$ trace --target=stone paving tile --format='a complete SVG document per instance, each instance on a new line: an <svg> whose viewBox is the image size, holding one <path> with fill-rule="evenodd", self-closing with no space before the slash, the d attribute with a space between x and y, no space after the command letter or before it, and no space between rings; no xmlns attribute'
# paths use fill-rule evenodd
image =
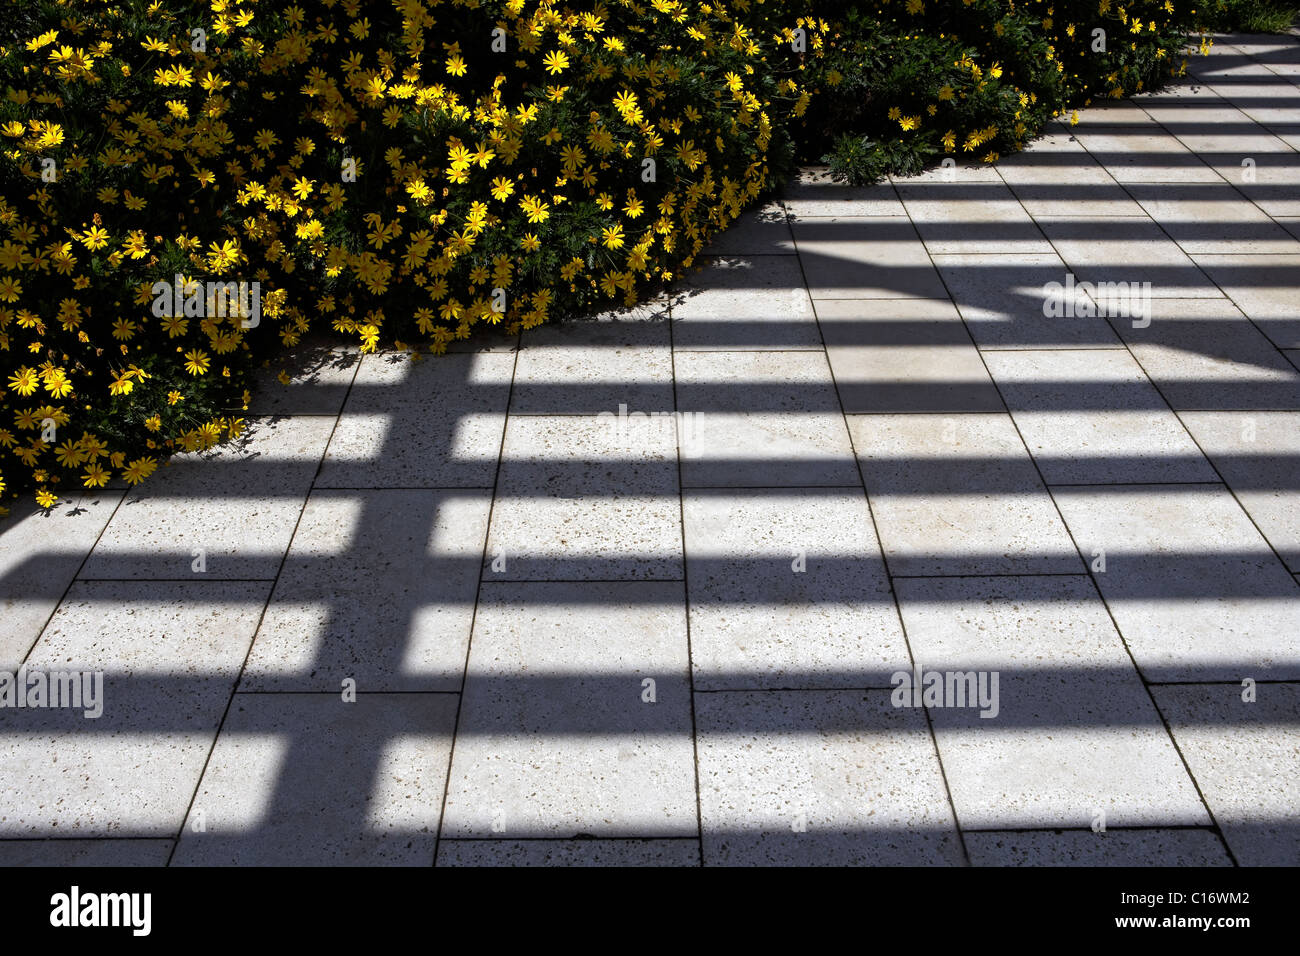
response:
<svg viewBox="0 0 1300 956"><path fill-rule="evenodd" d="M935 255L934 262L973 339L981 350L1032 348L1118 348L1123 346L1104 317L1094 314L1048 315L1048 292L1052 285L1063 287L1067 281L1067 267L1055 253L1045 254L1007 254Z"/></svg>
<svg viewBox="0 0 1300 956"><path fill-rule="evenodd" d="M984 577L897 580L901 611L916 661L926 670L977 675L987 693L977 702L957 699L929 709L959 822L964 828L1065 826L1089 827L1100 811L1108 826L1210 823L1095 590L1083 577Z"/></svg>
<svg viewBox="0 0 1300 956"><path fill-rule="evenodd" d="M1153 120L1195 153L1222 151L1228 143L1233 144L1227 148L1249 150L1266 139L1276 142L1276 138L1206 85L1180 85L1166 91L1137 97L1134 101Z"/></svg>
<svg viewBox="0 0 1300 956"><path fill-rule="evenodd" d="M333 427L333 420L322 415L262 420L252 425L246 440L208 452L183 455L126 495L78 576L83 579L198 579L272 579L276 574Z"/></svg>
<svg viewBox="0 0 1300 956"><path fill-rule="evenodd" d="M963 856L922 710L892 707L888 691L721 692L696 695L699 750L700 809L705 864L719 865L961 865Z"/></svg>
<svg viewBox="0 0 1300 956"><path fill-rule="evenodd" d="M1052 132L1029 144L1024 151L1003 158L996 164L996 170L1031 216L1070 216L1084 218L1113 215L1140 216L1143 210L1070 132Z"/></svg>
<svg viewBox="0 0 1300 956"><path fill-rule="evenodd" d="M1279 129L1293 133L1297 122L1297 114L1300 110L1300 88L1274 75L1270 77L1267 71L1262 70L1257 74L1259 81L1243 85L1236 85L1229 83L1209 82L1210 89L1234 105L1249 117L1272 131Z"/></svg>
<svg viewBox="0 0 1300 956"><path fill-rule="evenodd" d="M57 506L47 511L38 509L35 504L14 506L13 514L0 520L0 614L5 624L0 631L0 671L15 672L34 644L123 496L121 492L103 491L60 500Z"/></svg>
<svg viewBox="0 0 1300 956"><path fill-rule="evenodd" d="M1217 183L1223 181L1218 173L1204 164L1199 156L1190 150L1172 135L1148 123L1130 128L1106 127L1078 129L1075 135L1092 156L1120 183Z"/></svg>
<svg viewBox="0 0 1300 956"><path fill-rule="evenodd" d="M1300 595L1295 582L1235 500L1223 486L1189 485L1146 485L1103 488L1056 488L1053 495L1082 553L1095 563L1104 551L1105 570L1094 577L1141 671L1149 681L1238 680L1244 674L1258 674L1261 679L1295 679L1300 673Z"/></svg>
<svg viewBox="0 0 1300 956"><path fill-rule="evenodd" d="M1067 483L1186 482L1218 480L1217 475L1131 355L1122 350L1086 351L1080 350L989 352L984 359L1029 450L1049 485Z"/></svg>
<svg viewBox="0 0 1300 956"><path fill-rule="evenodd" d="M1136 678L1122 682L1077 678L1067 681L1002 681L999 717L986 721L973 709L930 709L936 736L959 822L963 828L1024 827L1088 827L1103 818L1107 826L1197 825L1211 822L1147 695Z"/></svg>
<svg viewBox="0 0 1300 956"><path fill-rule="evenodd" d="M1234 855L1241 865L1293 866L1300 857L1300 831L1295 822L1295 811L1300 802L1300 684L1258 684L1256 702L1246 704L1239 680L1231 684L1153 687L1153 694Z"/></svg>
<svg viewBox="0 0 1300 956"><path fill-rule="evenodd" d="M830 299L817 301L816 308L843 410L849 413L884 412L956 412L1001 410L1003 404L952 301L917 299L862 300Z"/></svg>
<svg viewBox="0 0 1300 956"><path fill-rule="evenodd" d="M1015 693L1018 685L1048 682L1067 687L1072 679L1110 679L1117 685L1140 686L1138 677L1099 593L1085 574L1040 576L995 575L971 577L898 578L894 583L914 659L927 670L1000 671L1000 686ZM1000 725L997 717L982 718L991 731Z"/></svg>
<svg viewBox="0 0 1300 956"><path fill-rule="evenodd" d="M622 404L630 411L664 411L673 409L672 355L669 346L671 335L666 301L607 321L564 322L524 332L511 394L511 415L617 412Z"/></svg>
<svg viewBox="0 0 1300 956"><path fill-rule="evenodd" d="M1209 829L1160 829L1120 830L1109 828L1104 832L1070 830L1005 832L1001 831L965 831L964 838L973 866L1175 866L1186 867L1233 866L1218 834Z"/></svg>
<svg viewBox="0 0 1300 956"><path fill-rule="evenodd" d="M849 424L890 571L905 575L1080 572L1082 563L1012 423L1007 415L979 414L947 417L935 415L887 415L849 416Z"/></svg>
<svg viewBox="0 0 1300 956"><path fill-rule="evenodd" d="M792 227L812 299L889 299L909 297L946 299L944 287L910 221L906 218L881 216L872 218L844 217L794 221Z"/></svg>
<svg viewBox="0 0 1300 956"><path fill-rule="evenodd" d="M1183 413L1182 421L1258 528L1293 572L1300 572L1300 413L1204 413Z"/></svg>
<svg viewBox="0 0 1300 956"><path fill-rule="evenodd" d="M1134 98L1116 101L1104 100L1096 103L1088 109L1073 111L1078 120L1073 122L1064 117L1048 122L1048 128L1060 128L1072 134L1096 128L1106 129L1113 128L1138 128L1149 127L1149 121L1140 101Z"/></svg>
<svg viewBox="0 0 1300 956"><path fill-rule="evenodd" d="M1231 48L1244 56L1264 58L1258 63L1272 73L1289 78L1292 82L1300 82L1300 50L1294 40L1289 37L1271 34L1233 34ZM1293 37L1297 34L1294 26L1291 31Z"/></svg>
<svg viewBox="0 0 1300 956"><path fill-rule="evenodd" d="M1152 299L1151 322L1146 328L1133 328L1131 323L1117 322L1118 330L1135 357L1172 407L1178 410L1227 410L1300 409L1300 374L1265 336L1230 301L1197 299L1180 300Z"/></svg>
<svg viewBox="0 0 1300 956"><path fill-rule="evenodd" d="M166 866L174 841L161 839L32 839L28 840L0 840L0 867L117 867L121 866L148 867Z"/></svg>
<svg viewBox="0 0 1300 956"><path fill-rule="evenodd" d="M1079 282L1098 283L1151 283L1150 296L1154 298L1220 298L1223 294L1185 253L1163 233L1155 222L1147 218L1107 217L1091 221L1072 218L1040 217L1035 220L1052 242L1057 252Z"/></svg>
<svg viewBox="0 0 1300 956"><path fill-rule="evenodd" d="M358 694L354 702L344 702L339 694L237 694L197 790L173 859L173 865L228 866L269 865L391 865L430 866L433 858L456 712L456 696L445 694Z"/></svg>
<svg viewBox="0 0 1300 956"><path fill-rule="evenodd" d="M940 182L897 186L897 190L924 244L931 254L958 254L1011 252L1025 254L1043 254L1053 252L1051 246L1010 189L999 183L981 183L965 184Z"/></svg>
<svg viewBox="0 0 1300 956"><path fill-rule="evenodd" d="M937 167L912 175L891 175L887 178L897 187L938 183L979 184L999 184L1001 180L995 167L982 163L968 163L947 167Z"/></svg>
<svg viewBox="0 0 1300 956"><path fill-rule="evenodd" d="M1244 200L1234 186L1225 183L1188 185L1138 184L1130 186L1130 192L1150 217L1188 254L1226 254L1249 253L1274 254L1300 254L1300 243L1254 204Z"/></svg>
<svg viewBox="0 0 1300 956"><path fill-rule="evenodd" d="M606 416L511 416L505 436L497 493L492 513L484 575L494 580L681 578L682 561L675 418L630 416L624 424L612 411Z"/></svg>
<svg viewBox="0 0 1300 956"><path fill-rule="evenodd" d="M726 487L772 485L861 485L859 476L825 354L806 352L682 352L675 356L682 483L684 487Z"/></svg>
<svg viewBox="0 0 1300 956"><path fill-rule="evenodd" d="M908 666L908 654L890 592L865 495L858 490L791 489L778 492L687 492L683 499L690 625L697 690L888 686L889 675Z"/></svg>
<svg viewBox="0 0 1300 956"><path fill-rule="evenodd" d="M1240 255L1195 255L1194 260L1241 310L1245 315L1254 320L1262 332L1279 348L1300 348L1300 255Z"/></svg>
<svg viewBox="0 0 1300 956"><path fill-rule="evenodd" d="M824 217L905 216L905 211L891 184L885 183L869 186L855 187L833 181L826 167L809 167L799 171L782 192L782 201L791 219Z"/></svg>
<svg viewBox="0 0 1300 956"><path fill-rule="evenodd" d="M698 839L626 840L487 840L443 839L438 846L437 866L700 866L700 849Z"/></svg>
<svg viewBox="0 0 1300 956"><path fill-rule="evenodd" d="M510 352L447 355L415 362L402 355L365 355L315 482L316 487L358 488L491 487L495 474L515 358Z"/></svg>
<svg viewBox="0 0 1300 956"><path fill-rule="evenodd" d="M0 836L173 837L178 833L270 589L264 582L130 582L79 582L74 584L27 660L30 671L102 671L102 715L88 718L85 697L82 708L0 710Z"/></svg>
<svg viewBox="0 0 1300 956"><path fill-rule="evenodd" d="M796 252L782 203L773 201L744 213L715 239L701 254L705 257L728 256L792 255Z"/></svg>
<svg viewBox="0 0 1300 956"><path fill-rule="evenodd" d="M687 275L672 300L673 342L675 349L709 350L776 349L821 349L821 342L798 258L791 256L753 256L712 259L702 271Z"/></svg>
<svg viewBox="0 0 1300 956"><path fill-rule="evenodd" d="M278 377L281 373L281 362L258 370L254 377L248 414L254 416L285 415L337 415L341 410L362 359L355 349L322 343L312 343L297 350L285 360L289 367L282 370L289 382L283 384Z"/></svg>
<svg viewBox="0 0 1300 956"><path fill-rule="evenodd" d="M1300 147L1273 136L1269 136L1259 142L1240 142L1237 137L1229 137L1227 142L1216 145L1216 151L1203 153L1203 159L1250 201L1271 217L1300 216L1300 156L1296 151Z"/></svg>
<svg viewBox="0 0 1300 956"><path fill-rule="evenodd" d="M318 491L309 498L244 671L240 690L317 691L338 692L344 679L351 678L360 691L458 691L463 674L491 502L490 492L404 490Z"/></svg>
<svg viewBox="0 0 1300 956"><path fill-rule="evenodd" d="M443 836L511 839L533 837L672 837L697 835L687 634L681 582L581 583L484 584L480 598L446 802Z"/></svg>

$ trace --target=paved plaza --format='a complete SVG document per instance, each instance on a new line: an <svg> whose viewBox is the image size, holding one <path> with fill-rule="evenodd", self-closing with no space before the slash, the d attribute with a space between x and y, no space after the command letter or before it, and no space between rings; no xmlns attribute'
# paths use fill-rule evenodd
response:
<svg viewBox="0 0 1300 956"><path fill-rule="evenodd" d="M306 347L290 387L266 373L241 443L178 458L141 486L88 492L41 514L25 501L0 526L0 671L102 671L102 716L36 706L0 708L0 866L23 864L1099 864L1252 865L1300 863L1300 38L1231 36L1164 92L1087 107L1013 157L852 189L811 168L717 239L699 270L635 311L467 343L439 359ZM898 683L938 674L937 698Z"/></svg>

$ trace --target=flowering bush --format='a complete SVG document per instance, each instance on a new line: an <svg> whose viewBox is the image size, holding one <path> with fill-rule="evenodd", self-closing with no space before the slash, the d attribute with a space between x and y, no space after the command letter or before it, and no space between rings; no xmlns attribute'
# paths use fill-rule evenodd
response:
<svg viewBox="0 0 1300 956"><path fill-rule="evenodd" d="M1185 70L1182 51L1200 16L1189 3L1170 0L1055 0L1047 3L1011 0L884 0L872 5L849 5L827 45L824 86L808 122L820 138L834 136L834 149L825 157L834 172L856 182L868 182L890 172L913 173L945 156L993 162L1002 153L1019 149L1050 119L1097 96L1118 98L1145 89Z"/></svg>
<svg viewBox="0 0 1300 956"><path fill-rule="evenodd" d="M809 104L802 66L819 51L821 29L777 3L732 14L720 6L669 0L576 8L550 0L269 3L254 0L148 3L120 0L19 1L12 45L0 50L4 198L0 206L0 350L5 386L0 442L22 465L44 507L56 501L60 482L99 487L116 474L132 484L145 478L169 451L207 448L242 429L243 373L253 359L297 342L315 321L356 339L363 351L420 337L437 353L483 323L528 328L552 316L634 299L645 283L670 279L773 178L770 159L789 155L787 124ZM257 282L259 313L223 306L197 284Z"/></svg>
<svg viewBox="0 0 1300 956"><path fill-rule="evenodd" d="M858 179L916 167L944 153L989 159L1024 142L1045 119L1090 95L1121 95L1177 70L1177 54L1190 23L1171 1L882 0L878 3L668 0L569 3L551 0L8 0L0 46L0 495L32 490L43 508L74 488L140 482L175 450L203 449L241 433L248 371L322 326L359 344L438 353L484 324L517 331L550 318L635 301L649 285L674 279L745 205L789 173L797 151L819 156L828 130L840 136L832 158L838 169ZM1097 25L1109 31L1104 53L1090 46Z"/></svg>

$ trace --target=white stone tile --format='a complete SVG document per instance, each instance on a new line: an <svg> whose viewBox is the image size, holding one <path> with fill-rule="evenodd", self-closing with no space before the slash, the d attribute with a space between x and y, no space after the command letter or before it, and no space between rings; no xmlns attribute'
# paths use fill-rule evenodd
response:
<svg viewBox="0 0 1300 956"><path fill-rule="evenodd" d="M237 694L197 790L173 862L180 866L432 865L456 712L456 696L440 694L359 694L348 703L338 694Z"/></svg>
<svg viewBox="0 0 1300 956"><path fill-rule="evenodd" d="M1300 241L1289 234L1231 184L1135 184L1129 188L1145 211L1187 254L1236 254L1241 253L1300 254Z"/></svg>
<svg viewBox="0 0 1300 956"><path fill-rule="evenodd" d="M864 492L794 488L780 492L689 492L683 500L693 664L696 690L888 686L888 676L909 663Z"/></svg>
<svg viewBox="0 0 1300 956"><path fill-rule="evenodd" d="M704 861L706 865L961 865L963 858L925 718L921 710L892 708L888 691L709 692L696 695L696 721L699 737L699 771Z"/></svg>
<svg viewBox="0 0 1300 956"><path fill-rule="evenodd" d="M912 297L943 299L946 293L926 249L908 218L878 216L874 217L842 217L794 221L792 227L809 291L813 299L890 299Z"/></svg>
<svg viewBox="0 0 1300 956"><path fill-rule="evenodd" d="M1274 217L1300 216L1300 145L1300 135L1266 136L1226 136L1225 141L1206 144L1215 148L1214 152L1206 152L1203 157L1222 177L1267 214Z"/></svg>
<svg viewBox="0 0 1300 956"><path fill-rule="evenodd" d="M1167 866L1192 867L1233 866L1219 836L1210 829L1147 829L1127 830L1109 828L1104 832L1070 830L1004 831L966 831L963 836L973 866L1041 867L1046 866Z"/></svg>
<svg viewBox="0 0 1300 956"><path fill-rule="evenodd" d="M1077 281L1091 283L1150 283L1150 296L1154 298L1220 298L1223 294L1184 252L1149 219L1116 216L1089 220L1075 218L1039 217L1038 222Z"/></svg>
<svg viewBox="0 0 1300 956"><path fill-rule="evenodd" d="M511 414L594 414L604 411L617 411L621 404L634 411L669 410L673 407L672 363L667 305L656 309L644 308L633 313L634 317L603 321L587 321L550 324L525 332L511 391Z"/></svg>
<svg viewBox="0 0 1300 956"><path fill-rule="evenodd" d="M940 182L945 183L955 182L965 184L972 183L995 184L1000 181L996 167L989 164L964 161L951 167L936 166L913 175L890 175L888 178L896 187Z"/></svg>
<svg viewBox="0 0 1300 956"><path fill-rule="evenodd" d="M1047 302L1053 284L1064 287L1068 270L1059 257L1052 254L987 254L934 256L934 261L974 340L980 349L1057 348L1120 348L1121 344L1104 316L1078 314L1062 316L1047 315L1050 307Z"/></svg>
<svg viewBox="0 0 1300 956"><path fill-rule="evenodd" d="M895 582L912 653L923 674L941 675L946 685L961 692L928 707L959 822L966 828L1066 826L1090 827L1098 813L1105 813L1106 826L1210 823L1095 589L1084 577L1004 577L904 579ZM979 693L961 683L974 678Z"/></svg>
<svg viewBox="0 0 1300 956"><path fill-rule="evenodd" d="M1003 407L976 348L952 303L947 300L907 299L820 300L816 306L842 407L848 413L883 412L939 412L996 411Z"/></svg>
<svg viewBox="0 0 1300 956"><path fill-rule="evenodd" d="M255 373L250 406L247 414L255 416L278 415L337 415L341 409L361 361L358 348L313 342L299 347L269 362ZM281 373L288 379L287 383L280 380Z"/></svg>
<svg viewBox="0 0 1300 956"><path fill-rule="evenodd" d="M693 838L675 839L626 839L612 840L584 839L564 840L444 839L439 843L437 866L507 866L512 867L553 866L693 866L700 866L700 851L698 839Z"/></svg>
<svg viewBox="0 0 1300 956"><path fill-rule="evenodd" d="M860 485L860 479L825 354L808 352L686 352L676 355L677 398L680 417L681 476L684 487Z"/></svg>
<svg viewBox="0 0 1300 956"><path fill-rule="evenodd" d="M491 521L484 574L488 580L656 579L681 578L682 566L675 418L638 413L621 420L613 411L605 416L510 416Z"/></svg>
<svg viewBox="0 0 1300 956"><path fill-rule="evenodd" d="M1079 128L1076 135L1085 148L1121 183L1163 182L1187 182L1198 183L1221 182L1220 176L1176 138L1148 121L1147 124L1124 127Z"/></svg>
<svg viewBox="0 0 1300 956"><path fill-rule="evenodd" d="M849 417L850 429L891 573L907 575L1073 572L1082 570L1081 561L1008 415L973 414L969 415L869 415Z"/></svg>
<svg viewBox="0 0 1300 956"><path fill-rule="evenodd" d="M1105 488L1057 487L1053 495L1081 552L1095 564L1104 551L1105 570L1094 577L1138 665L1148 681L1235 680L1244 672L1274 679L1291 679L1300 674L1300 596L1294 581L1226 488L1210 485L1144 485Z"/></svg>
<svg viewBox="0 0 1300 956"><path fill-rule="evenodd" d="M174 841L161 839L31 839L0 841L0 867L157 867L166 866Z"/></svg>
<svg viewBox="0 0 1300 956"><path fill-rule="evenodd" d="M365 355L320 470L315 487L370 488L490 487L493 482L516 355L508 353L447 354L416 361L400 355Z"/></svg>
<svg viewBox="0 0 1300 956"><path fill-rule="evenodd" d="M1098 592L1086 575L899 578L894 583L913 658L928 671L1000 671L1003 690L1020 683L1069 679L1102 679L1125 685L1138 683L1138 676ZM981 719L991 730L999 726L995 717Z"/></svg>
<svg viewBox="0 0 1300 956"><path fill-rule="evenodd" d="M0 614L5 622L0 632L0 671L15 671L31 648L122 498L122 492L102 492L63 499L52 509L44 510L28 503L14 503L12 514L0 520Z"/></svg>
<svg viewBox="0 0 1300 956"><path fill-rule="evenodd" d="M923 242L931 254L958 254L1010 252L1025 254L1051 254L1052 248L1013 193L1002 182L978 183L949 183L940 181L898 186L898 192Z"/></svg>
<svg viewBox="0 0 1300 956"><path fill-rule="evenodd" d="M1300 109L1300 88L1261 68L1255 75L1259 81L1240 84L1225 82L1211 82L1209 87L1252 119L1270 129L1275 126L1294 130L1297 114Z"/></svg>
<svg viewBox="0 0 1300 956"><path fill-rule="evenodd" d="M1106 170L1089 154L1069 131L1050 132L1027 144L1025 150L1002 158L996 165L997 171L1031 216L1071 216L1088 217L1114 215L1142 215L1142 210Z"/></svg>
<svg viewBox="0 0 1300 956"><path fill-rule="evenodd" d="M1255 702L1245 703L1240 681L1231 684L1154 687L1153 693L1179 747L1239 864L1246 866L1292 866L1300 855L1300 698L1300 687L1295 684L1257 684ZM1252 675L1243 670L1242 679Z"/></svg>
<svg viewBox="0 0 1300 956"><path fill-rule="evenodd" d="M1116 325L1135 357L1172 407L1179 410L1225 410L1300 409L1300 374L1273 345L1229 300L1184 300L1152 299L1151 323L1145 328L1133 328L1130 322Z"/></svg>
<svg viewBox="0 0 1300 956"><path fill-rule="evenodd" d="M857 187L832 180L827 167L805 167L782 190L782 200L791 218L806 218L848 216L903 216L905 212L890 183L886 182L868 186Z"/></svg>
<svg viewBox="0 0 1300 956"><path fill-rule="evenodd" d="M786 218L785 210L779 201L772 201L741 214L735 221L715 236L703 253L705 257L726 256L792 255L795 251L792 236Z"/></svg>
<svg viewBox="0 0 1300 956"><path fill-rule="evenodd" d="M1198 255L1193 257L1196 262L1223 291L1259 328L1279 348L1300 348L1300 255L1238 255Z"/></svg>
<svg viewBox="0 0 1300 956"><path fill-rule="evenodd" d="M209 452L181 455L128 493L104 531L79 576L83 579L274 579L334 424L328 416L302 416L255 421L245 438Z"/></svg>
<svg viewBox="0 0 1300 956"><path fill-rule="evenodd" d="M79 582L74 584L26 662L30 671L102 672L102 714L88 718L85 698L81 708L0 710L0 836L174 837L179 831L270 588L263 582Z"/></svg>
<svg viewBox="0 0 1300 956"><path fill-rule="evenodd" d="M243 674L240 690L317 691L337 693L343 680L352 678L360 692L460 690L492 498L487 491L404 490L318 491L308 501Z"/></svg>
<svg viewBox="0 0 1300 956"><path fill-rule="evenodd" d="M1293 572L1300 572L1300 413L1232 413L1195 412L1181 415L1185 425L1215 466L1255 524Z"/></svg>
<svg viewBox="0 0 1300 956"><path fill-rule="evenodd" d="M444 836L510 839L537 837L673 837L697 835L686 623L682 583L558 583L484 584L477 615L445 811Z"/></svg>
<svg viewBox="0 0 1300 956"><path fill-rule="evenodd" d="M986 357L989 370L1047 484L1217 481L1217 475L1131 355L1122 350L991 351Z"/></svg>
<svg viewBox="0 0 1300 956"><path fill-rule="evenodd" d="M687 276L672 300L673 344L677 350L820 349L821 345L811 304L798 259L791 256L756 256L752 257L728 257L706 260L705 269Z"/></svg>

